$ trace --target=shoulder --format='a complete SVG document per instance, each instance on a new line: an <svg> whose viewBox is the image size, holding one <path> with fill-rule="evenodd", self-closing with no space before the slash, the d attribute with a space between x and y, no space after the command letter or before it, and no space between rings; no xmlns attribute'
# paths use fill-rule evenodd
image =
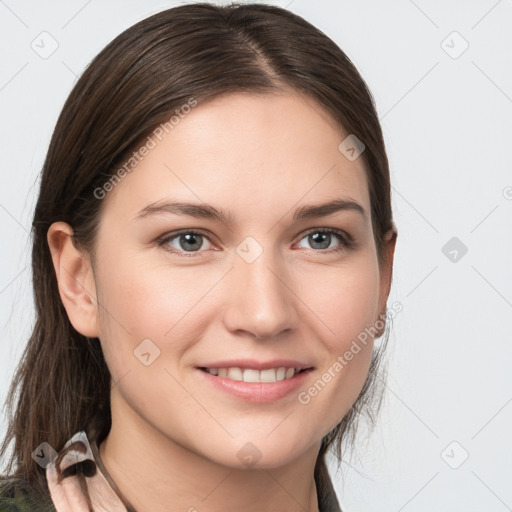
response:
<svg viewBox="0 0 512 512"><path fill-rule="evenodd" d="M0 475L0 512L56 512L50 498L38 495L26 481L13 477Z"/></svg>

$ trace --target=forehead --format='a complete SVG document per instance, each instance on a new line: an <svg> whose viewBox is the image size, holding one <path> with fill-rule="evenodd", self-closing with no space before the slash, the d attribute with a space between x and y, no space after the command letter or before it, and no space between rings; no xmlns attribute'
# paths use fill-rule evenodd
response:
<svg viewBox="0 0 512 512"><path fill-rule="evenodd" d="M107 197L107 209L139 210L148 203L169 198L216 203L225 210L236 211L240 215L260 215L297 205L342 197L353 199L369 210L369 198L363 158L350 161L337 147L348 135L322 106L307 97L289 92L276 94L237 93L224 95L193 107L174 121L172 128L158 138L153 135L151 147L134 167L117 184Z"/></svg>

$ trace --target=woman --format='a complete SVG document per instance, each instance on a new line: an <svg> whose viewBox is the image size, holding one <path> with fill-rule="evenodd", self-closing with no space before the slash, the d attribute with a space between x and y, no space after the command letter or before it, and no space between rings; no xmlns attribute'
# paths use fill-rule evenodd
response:
<svg viewBox="0 0 512 512"><path fill-rule="evenodd" d="M388 165L382 135L370 92L349 59L331 40L299 16L273 6L189 4L158 13L124 31L93 60L71 92L55 128L43 170L33 224L33 277L37 320L8 397L12 418L0 454L14 441L12 459L2 483L2 510L112 511L233 510L340 511L324 460L328 450L352 442L359 414L372 411L380 350L374 350L374 339L387 334L386 303L390 289L396 232L392 219Z"/></svg>

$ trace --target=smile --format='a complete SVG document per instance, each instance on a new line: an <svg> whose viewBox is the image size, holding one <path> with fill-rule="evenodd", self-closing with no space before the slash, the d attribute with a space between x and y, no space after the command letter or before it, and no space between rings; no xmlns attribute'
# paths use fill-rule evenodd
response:
<svg viewBox="0 0 512 512"><path fill-rule="evenodd" d="M284 367L272 368L261 370L247 368L243 369L239 367L231 367L227 368L199 368L211 375L236 381L242 381L250 383L273 383L293 378L294 376L302 371L301 369L292 367Z"/></svg>
<svg viewBox="0 0 512 512"><path fill-rule="evenodd" d="M254 360L238 359L239 360L221 361L203 363L195 368L196 375L201 377L202 382L236 399L256 403L268 403L277 401L288 397L297 392L298 388L302 386L314 368L309 364L293 360L279 360L260 362Z"/></svg>

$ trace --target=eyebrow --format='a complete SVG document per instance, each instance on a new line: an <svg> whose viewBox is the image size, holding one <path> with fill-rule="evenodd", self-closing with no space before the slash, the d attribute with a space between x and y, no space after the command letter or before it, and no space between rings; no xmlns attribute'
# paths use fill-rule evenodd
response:
<svg viewBox="0 0 512 512"><path fill-rule="evenodd" d="M150 215L159 214L171 214L216 220L223 223L228 224L232 223L234 217L231 212L226 213L210 205L206 204L179 202L157 202L149 205L139 211L134 220L142 219ZM331 215L340 211L354 211L360 214L366 219L366 211L360 204L350 199L337 199L326 203L302 206L295 211L293 217L293 221L315 218Z"/></svg>

